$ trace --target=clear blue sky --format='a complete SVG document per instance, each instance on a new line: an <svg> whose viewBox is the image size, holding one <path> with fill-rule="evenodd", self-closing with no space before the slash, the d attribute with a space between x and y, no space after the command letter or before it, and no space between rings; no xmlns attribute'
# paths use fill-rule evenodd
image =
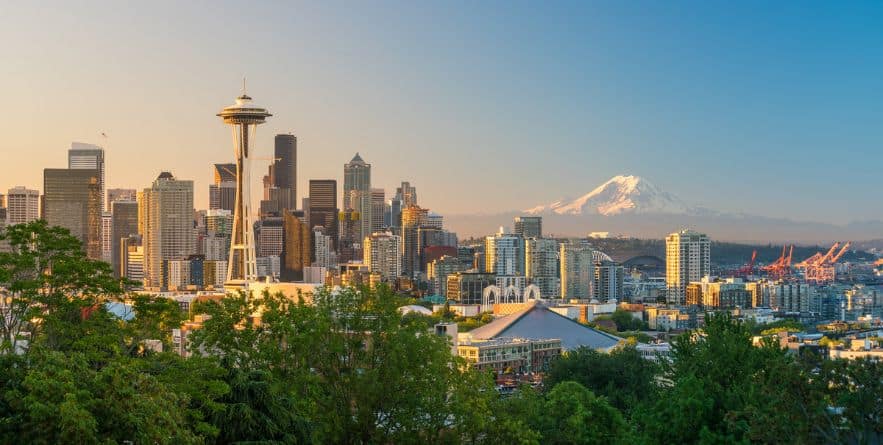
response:
<svg viewBox="0 0 883 445"><path fill-rule="evenodd" d="M261 130L261 143L268 156L274 132L292 132L299 136L301 186L310 178L342 178L342 165L357 151L374 166L375 183L390 190L404 179L417 185L421 204L443 213L491 212L523 208L588 191L617 173L638 174L692 203L721 210L833 222L883 218L879 189L883 153L883 2L382 2L252 3L212 1L131 5L112 2L88 4L12 2L0 5L0 40L4 51L0 77L5 103L16 111L4 112L0 190L19 184L40 188L42 168L63 166L70 140L101 143L98 132L108 132L108 186L146 187L161 169L197 182L197 206L206 204L211 162L226 162L231 156L230 135L214 114L238 93L241 76L248 75L250 95L276 115Z"/></svg>

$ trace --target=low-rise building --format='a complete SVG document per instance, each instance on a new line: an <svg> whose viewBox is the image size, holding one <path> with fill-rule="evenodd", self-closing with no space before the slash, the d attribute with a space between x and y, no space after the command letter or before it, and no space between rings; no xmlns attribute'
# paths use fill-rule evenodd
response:
<svg viewBox="0 0 883 445"><path fill-rule="evenodd" d="M497 373L509 373L522 374L543 372L547 371L551 361L561 354L562 347L559 339L496 338L491 340L462 342L457 346L458 354L479 371L491 370Z"/></svg>

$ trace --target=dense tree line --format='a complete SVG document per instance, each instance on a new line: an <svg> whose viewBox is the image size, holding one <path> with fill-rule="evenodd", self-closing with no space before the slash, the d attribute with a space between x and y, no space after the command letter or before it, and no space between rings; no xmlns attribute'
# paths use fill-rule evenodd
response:
<svg viewBox="0 0 883 445"><path fill-rule="evenodd" d="M751 328L724 315L708 317L706 329L676 339L672 361L649 362L627 345L608 354L576 349L552 364L542 389L523 388L507 398L498 395L491 375L475 371L451 353L447 340L427 332L427 321L412 315L402 317L396 309L407 301L386 288L321 291L309 302L268 295L254 297L232 296L194 308L211 317L191 336L193 356L186 359L170 352L156 352L156 343L171 347L170 330L186 318L174 301L125 294L126 282L114 279L106 264L85 258L78 242L64 231L38 222L10 227L1 237L12 249L0 255L0 335L0 443L219 443L338 443L371 444L412 443L470 444L873 443L881 439L881 365L866 361L841 362L789 355L774 344L751 346ZM132 312L122 317L109 311L106 303L123 301L125 295Z"/></svg>

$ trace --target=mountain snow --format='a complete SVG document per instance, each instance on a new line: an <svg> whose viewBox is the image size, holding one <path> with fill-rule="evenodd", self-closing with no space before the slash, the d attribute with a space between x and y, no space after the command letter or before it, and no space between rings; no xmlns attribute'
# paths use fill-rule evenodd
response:
<svg viewBox="0 0 883 445"><path fill-rule="evenodd" d="M552 213L562 215L600 214L606 216L630 213L650 213L687 214L695 211L674 195L664 191L655 185L640 177L631 175L617 175L585 195L573 200L562 199L546 205L541 205L524 211L530 214Z"/></svg>

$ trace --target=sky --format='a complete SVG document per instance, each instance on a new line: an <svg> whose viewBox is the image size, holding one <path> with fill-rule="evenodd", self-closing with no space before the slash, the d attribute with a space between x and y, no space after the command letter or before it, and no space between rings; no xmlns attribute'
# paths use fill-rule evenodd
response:
<svg viewBox="0 0 883 445"><path fill-rule="evenodd" d="M416 185L421 205L443 214L490 213L527 208L587 192L616 174L640 175L691 204L726 211L834 223L883 218L879 189L883 154L883 2L725 2L705 1L455 2L251 2L185 2L0 2L0 86L7 109L0 120L0 190L19 185L42 189L42 168L66 166L66 151L72 140L104 145L107 151L107 187L145 188L162 170L195 181L196 207L206 207L212 163L232 160L231 134L215 114L238 95L245 75L249 95L275 115L258 130L259 158L272 156L272 135L291 132L298 136L299 194L302 198L308 179L342 178L343 165L357 152L372 165L373 185L391 192L404 179ZM254 177L264 174L268 161L257 160Z"/></svg>

